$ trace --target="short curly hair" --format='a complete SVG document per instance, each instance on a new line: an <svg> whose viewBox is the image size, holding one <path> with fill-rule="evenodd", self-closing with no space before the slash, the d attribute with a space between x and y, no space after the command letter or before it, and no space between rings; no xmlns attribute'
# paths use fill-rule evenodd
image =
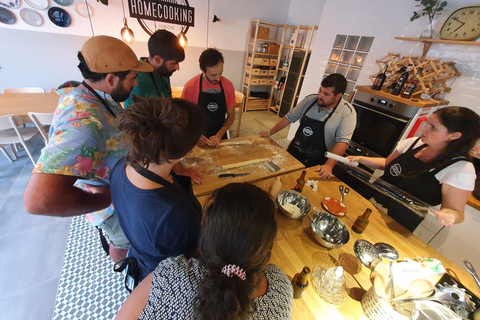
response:
<svg viewBox="0 0 480 320"><path fill-rule="evenodd" d="M146 167L151 163L159 164L167 162L172 159L179 159L187 154L195 145L198 141L205 128L205 113L199 106L184 99L173 99L154 97L140 98L132 105L118 115L117 122L118 127L122 132L122 140L129 149L125 160L130 164L138 163Z"/></svg>

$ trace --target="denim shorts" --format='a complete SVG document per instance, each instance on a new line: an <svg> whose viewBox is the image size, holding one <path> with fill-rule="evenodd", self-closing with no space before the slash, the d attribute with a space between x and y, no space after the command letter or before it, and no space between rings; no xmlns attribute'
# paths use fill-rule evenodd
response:
<svg viewBox="0 0 480 320"><path fill-rule="evenodd" d="M98 226L98 227L102 229L104 234L106 237L110 245L118 249L129 249L130 244L124 233L121 228L118 218L118 215L115 213Z"/></svg>

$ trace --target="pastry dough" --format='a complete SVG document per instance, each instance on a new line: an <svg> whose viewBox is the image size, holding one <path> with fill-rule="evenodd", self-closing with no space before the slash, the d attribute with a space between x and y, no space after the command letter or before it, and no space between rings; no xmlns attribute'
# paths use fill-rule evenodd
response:
<svg viewBox="0 0 480 320"><path fill-rule="evenodd" d="M253 144L252 143L252 141L246 140L241 140L239 141L225 141L220 142L219 146L239 145Z"/></svg>
<svg viewBox="0 0 480 320"><path fill-rule="evenodd" d="M261 162L269 161L269 158L264 158L260 159L255 159L242 162L235 163L227 165L223 165L222 168L224 170L244 166Z"/></svg>

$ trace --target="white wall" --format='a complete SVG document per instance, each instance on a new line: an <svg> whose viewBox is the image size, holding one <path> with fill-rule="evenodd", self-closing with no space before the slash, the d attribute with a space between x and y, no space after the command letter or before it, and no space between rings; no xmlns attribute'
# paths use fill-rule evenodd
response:
<svg viewBox="0 0 480 320"><path fill-rule="evenodd" d="M72 16L72 25L67 28L56 27L47 17L47 10L38 10L45 22L41 27L28 26L20 17L20 10L29 6L24 0L19 7L11 10L17 17L16 23L12 25L0 24L0 91L5 87L36 86L47 89L57 86L67 80L80 79L80 74L76 67L78 63L76 57L77 52L92 33L89 20L78 15L73 4L63 8ZM189 5L195 8L195 27L191 27L187 34L189 42L186 52L186 59L181 65L181 71L175 73L172 78L172 85L181 86L194 75L198 73L198 56L207 45L207 27L208 7L210 9L208 45L222 50L226 58L225 76L232 79L238 91L240 87L244 64L244 58L249 22L253 18L274 23L286 23L291 0L244 0L240 1L224 0L190 0ZM92 21L94 33L120 37L120 30L123 26L123 14L120 0L110 1L107 7L93 0L89 2L93 10ZM131 46L138 56L148 55L147 43L149 36L145 33L136 20L127 17L129 26L135 32L136 42ZM168 25L172 32L179 33L181 26ZM212 23L214 13L220 18L220 22ZM184 4L183 0L177 3ZM127 6L127 0L123 1ZM49 0L50 4L55 4Z"/></svg>
<svg viewBox="0 0 480 320"><path fill-rule="evenodd" d="M421 43L396 40L394 36L417 37L423 31L428 21L426 16L412 22L409 21L417 3L413 0L396 1L392 0L373 0L367 1L345 0L341 1L327 0L318 24L319 28L315 41L312 55L300 95L301 99L309 93L317 92L332 48L336 34L371 36L376 37L366 60L357 84L372 84L367 76L378 72L378 67L374 61L383 57L389 52L400 53L404 55L421 55L423 47ZM480 114L480 46L476 46L441 44L433 44L427 56L456 62L458 69L463 75L452 82L452 92L445 94L445 99L451 101L450 105L459 105L471 108ZM451 12L462 6L478 4L476 0L451 0L443 14L437 17L437 31Z"/></svg>
<svg viewBox="0 0 480 320"><path fill-rule="evenodd" d="M293 25L297 25L310 26L317 25L322 13L326 0L291 0L286 24Z"/></svg>

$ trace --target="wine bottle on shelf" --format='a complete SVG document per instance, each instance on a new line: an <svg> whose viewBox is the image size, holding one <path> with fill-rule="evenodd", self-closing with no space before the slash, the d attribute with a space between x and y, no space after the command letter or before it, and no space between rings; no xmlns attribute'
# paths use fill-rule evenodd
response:
<svg viewBox="0 0 480 320"><path fill-rule="evenodd" d="M412 65L410 63L407 68L402 74L397 82L397 83L392 93L394 95L399 95L404 87L406 82L407 82L409 75L410 69Z"/></svg>
<svg viewBox="0 0 480 320"><path fill-rule="evenodd" d="M405 86L405 88L403 91L401 96L404 98L410 99L412 96L419 82L419 79L421 74L423 70L423 68L419 68L417 73L415 77L412 76L412 77Z"/></svg>
<svg viewBox="0 0 480 320"><path fill-rule="evenodd" d="M386 73L388 66L388 64L387 64L382 72L377 75L371 88L371 89L379 91L382 87L386 79Z"/></svg>

